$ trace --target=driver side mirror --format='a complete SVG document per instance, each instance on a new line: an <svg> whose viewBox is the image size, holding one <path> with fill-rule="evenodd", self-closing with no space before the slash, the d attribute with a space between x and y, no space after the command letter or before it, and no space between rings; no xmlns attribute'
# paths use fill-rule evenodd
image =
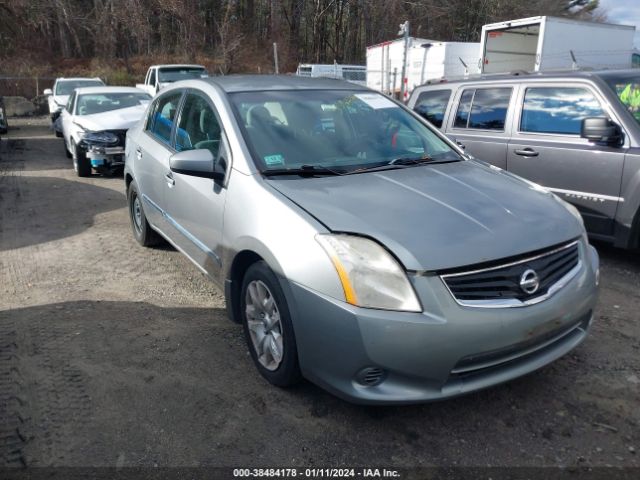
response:
<svg viewBox="0 0 640 480"><path fill-rule="evenodd" d="M43 92L43 93L45 96L49 96L53 95L53 93L52 89L45 89Z"/></svg>
<svg viewBox="0 0 640 480"><path fill-rule="evenodd" d="M187 150L174 154L170 159L170 168L172 172L196 177L209 178L217 181L221 181L225 179L226 170L221 163L216 161L212 152L208 149L199 149L195 150Z"/></svg>
<svg viewBox="0 0 640 480"><path fill-rule="evenodd" d="M593 142L600 143L604 143L608 145L612 145L619 144L622 139L622 131L621 127L606 117L591 117L583 119L581 127L581 137Z"/></svg>

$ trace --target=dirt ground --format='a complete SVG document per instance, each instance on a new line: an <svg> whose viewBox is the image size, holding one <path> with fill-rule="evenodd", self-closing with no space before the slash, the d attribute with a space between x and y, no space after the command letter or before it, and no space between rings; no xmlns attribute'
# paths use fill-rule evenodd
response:
<svg viewBox="0 0 640 480"><path fill-rule="evenodd" d="M145 249L135 243L129 227L122 178L77 178L59 140L48 131L46 119L10 120L11 132L0 143L0 466L342 466L640 466L640 255L597 244L602 260L601 297L591 336L572 353L540 371L508 384L454 400L410 407L378 408L349 405L308 383L283 391L267 384L256 372L244 343L241 328L225 318L223 296L183 256L169 247Z"/></svg>

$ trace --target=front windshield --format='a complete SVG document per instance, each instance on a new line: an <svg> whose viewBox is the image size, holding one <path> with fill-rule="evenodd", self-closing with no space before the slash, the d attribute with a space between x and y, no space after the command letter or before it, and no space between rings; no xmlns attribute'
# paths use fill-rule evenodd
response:
<svg viewBox="0 0 640 480"><path fill-rule="evenodd" d="M299 90L295 91L267 91L236 93L230 95L239 120L245 129L247 139L257 165L260 170L307 167L328 168L345 172L378 165L386 165L397 159L416 159L427 158L440 161L461 160L460 156L423 123L385 96L372 92L329 90Z"/></svg>
<svg viewBox="0 0 640 480"><path fill-rule="evenodd" d="M86 94L79 96L77 103L76 115L88 115L106 112L114 110L133 107L141 105L147 105L152 98L146 93L101 93L99 94Z"/></svg>
<svg viewBox="0 0 640 480"><path fill-rule="evenodd" d="M617 75L613 74L609 74L603 77L604 79L617 95L622 104L628 109L640 124L640 74L621 74Z"/></svg>
<svg viewBox="0 0 640 480"><path fill-rule="evenodd" d="M163 68L158 70L158 79L160 83L170 83L190 79L197 79L207 75L206 69L198 68L182 68L177 67L173 68Z"/></svg>
<svg viewBox="0 0 640 480"><path fill-rule="evenodd" d="M55 95L67 96L71 94L77 88L103 86L104 84L102 81L96 79L92 80L75 80L61 81L57 82L56 87Z"/></svg>

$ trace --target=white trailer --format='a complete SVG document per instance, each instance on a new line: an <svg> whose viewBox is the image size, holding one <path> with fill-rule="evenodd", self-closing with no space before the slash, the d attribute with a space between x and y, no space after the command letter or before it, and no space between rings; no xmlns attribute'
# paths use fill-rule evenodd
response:
<svg viewBox="0 0 640 480"><path fill-rule="evenodd" d="M366 85L366 66L360 65L345 65L336 63L334 64L299 64L296 73L299 76L342 79L354 83L362 85Z"/></svg>
<svg viewBox="0 0 640 480"><path fill-rule="evenodd" d="M461 77L471 73L475 73L479 59L480 43L446 42L439 42L421 38L409 37L408 41L405 96L408 98L409 93L416 87L428 81L436 81L446 78ZM404 48L404 38L367 47L367 87L389 94L396 94L400 91Z"/></svg>
<svg viewBox="0 0 640 480"><path fill-rule="evenodd" d="M631 26L583 21L555 17L539 16L485 25L482 30L481 45L481 60L476 71L480 73L500 73L521 70L531 72L583 68L599 69L610 68L630 68L632 64L633 42L636 27Z"/></svg>

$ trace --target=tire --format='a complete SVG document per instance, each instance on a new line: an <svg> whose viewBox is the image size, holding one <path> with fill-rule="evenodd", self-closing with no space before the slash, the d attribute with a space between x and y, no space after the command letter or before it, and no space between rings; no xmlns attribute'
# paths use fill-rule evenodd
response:
<svg viewBox="0 0 640 480"><path fill-rule="evenodd" d="M130 220L134 237L139 244L145 247L151 247L157 245L161 240L160 236L149 224L144 213L141 199L139 196L137 184L133 180L127 191L127 200Z"/></svg>
<svg viewBox="0 0 640 480"><path fill-rule="evenodd" d="M70 159L73 157L66 144L66 142L63 138L63 142L66 158Z"/></svg>
<svg viewBox="0 0 640 480"><path fill-rule="evenodd" d="M55 136L59 138L63 138L63 136L62 132L59 131L54 128Z"/></svg>
<svg viewBox="0 0 640 480"><path fill-rule="evenodd" d="M73 140L71 140L72 157L74 161L74 169L76 172L78 177L87 177L91 176L91 165L87 157L86 158L86 153L79 149Z"/></svg>
<svg viewBox="0 0 640 480"><path fill-rule="evenodd" d="M300 383L301 377L299 366L296 342L291 318L285 296L275 275L264 261L259 261L250 266L244 276L241 289L240 300L240 311L246 341L252 358L259 372L267 381L276 386L287 387ZM265 308L265 303L271 305Z"/></svg>

